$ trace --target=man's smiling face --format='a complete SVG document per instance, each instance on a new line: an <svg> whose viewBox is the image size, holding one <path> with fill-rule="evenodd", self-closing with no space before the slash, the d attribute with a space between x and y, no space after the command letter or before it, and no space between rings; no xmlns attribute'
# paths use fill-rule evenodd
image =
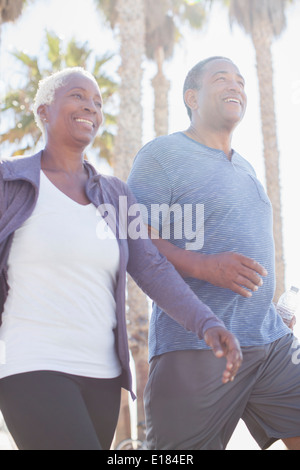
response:
<svg viewBox="0 0 300 470"><path fill-rule="evenodd" d="M217 129L221 129L225 127L232 129L241 121L245 113L247 104L247 99L245 91L245 81L236 66L230 60L217 59L206 64L201 77L201 82L197 91L197 112L200 118Z"/></svg>

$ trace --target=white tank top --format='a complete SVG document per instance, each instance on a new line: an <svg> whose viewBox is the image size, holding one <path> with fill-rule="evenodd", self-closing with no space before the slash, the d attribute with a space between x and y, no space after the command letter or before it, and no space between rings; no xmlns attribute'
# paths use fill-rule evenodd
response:
<svg viewBox="0 0 300 470"><path fill-rule="evenodd" d="M0 329L1 356L0 361L0 377L37 370L54 370L82 376L102 378L113 378L121 374L121 368L115 349L116 307L114 294L119 266L119 250L118 243L114 235L103 222L94 205L80 205L61 192L41 171L40 191L36 207L28 220L15 232L8 262L8 281L10 289L3 313L3 323Z"/></svg>

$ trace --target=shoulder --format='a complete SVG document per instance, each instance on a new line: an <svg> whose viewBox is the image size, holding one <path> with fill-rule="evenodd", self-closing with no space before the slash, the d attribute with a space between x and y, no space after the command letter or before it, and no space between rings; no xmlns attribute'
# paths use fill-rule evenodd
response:
<svg viewBox="0 0 300 470"><path fill-rule="evenodd" d="M23 161L26 157L22 156L23 157L6 157L6 158L1 160L0 163L0 174L4 176L5 178L6 173L11 169L13 169Z"/></svg>
<svg viewBox="0 0 300 470"><path fill-rule="evenodd" d="M112 197L117 198L120 196L133 196L132 192L127 183L114 176L100 175L100 179L99 179L101 187L104 192L108 194Z"/></svg>
<svg viewBox="0 0 300 470"><path fill-rule="evenodd" d="M2 179L11 179L26 178L31 179L30 176L33 175L35 176L36 172L40 170L41 152L39 152L33 155L16 157L9 157L5 159L0 162L0 172Z"/></svg>
<svg viewBox="0 0 300 470"><path fill-rule="evenodd" d="M112 175L107 175L100 172L88 161L85 161L85 165L88 170L91 183L95 182L99 183L103 191L113 193L121 194L125 194L128 190L127 184L117 177Z"/></svg>
<svg viewBox="0 0 300 470"><path fill-rule="evenodd" d="M249 161L236 152L235 151L235 156L237 164L247 172L253 176L255 176L256 178L256 173L254 168L250 163Z"/></svg>
<svg viewBox="0 0 300 470"><path fill-rule="evenodd" d="M38 188L40 173L40 153L26 157L11 157L1 161L0 164L0 192L1 214L7 206L7 205L15 201L16 205L13 207L23 206L24 203L29 195L31 195L32 187Z"/></svg>
<svg viewBox="0 0 300 470"><path fill-rule="evenodd" d="M176 133L165 136L158 137L144 145L135 157L131 170L130 177L136 176L140 178L144 177L149 178L149 173L153 176L164 178L174 172L174 164L176 164L183 159L184 140L185 140L181 132L176 132Z"/></svg>
<svg viewBox="0 0 300 470"><path fill-rule="evenodd" d="M16 166L21 165L25 163L32 162L38 159L40 159L42 151L33 154L16 156L11 157L7 157L1 160L0 163L2 165L11 165L13 166L18 165Z"/></svg>
<svg viewBox="0 0 300 470"><path fill-rule="evenodd" d="M101 174L98 176L100 177L100 181L102 186L114 188L118 191L124 191L127 185L122 180L117 177L109 175L105 175Z"/></svg>
<svg viewBox="0 0 300 470"><path fill-rule="evenodd" d="M155 158L164 157L162 156L171 154L179 148L177 147L181 147L181 143L183 139L181 132L177 132L172 134L158 137L144 145L138 153L137 156L147 155L151 156Z"/></svg>

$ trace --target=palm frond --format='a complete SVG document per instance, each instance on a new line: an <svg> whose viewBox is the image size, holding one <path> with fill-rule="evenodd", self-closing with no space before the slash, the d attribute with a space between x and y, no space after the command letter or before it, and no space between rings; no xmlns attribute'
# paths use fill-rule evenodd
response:
<svg viewBox="0 0 300 470"><path fill-rule="evenodd" d="M28 138L34 146L41 138L41 133L35 123L31 108L38 86L40 79L52 73L65 67L81 66L88 69L87 64L92 58L94 63L91 72L95 77L103 94L105 122L103 133L94 143L94 147L100 150L101 157L111 158L112 144L114 137L112 131L116 121L114 113L116 109L114 98L118 88L117 82L110 77L105 69L114 56L106 53L103 57L94 57L87 43L80 44L73 39L66 44L54 33L46 32L44 52L45 56L31 56L22 51L16 51L12 53L15 58L21 65L24 71L21 78L24 82L20 88L9 90L0 105L0 110L3 118L7 117L7 127L0 137L0 144L8 142L17 146L15 153L28 151ZM41 68L40 63L48 64L45 69Z"/></svg>

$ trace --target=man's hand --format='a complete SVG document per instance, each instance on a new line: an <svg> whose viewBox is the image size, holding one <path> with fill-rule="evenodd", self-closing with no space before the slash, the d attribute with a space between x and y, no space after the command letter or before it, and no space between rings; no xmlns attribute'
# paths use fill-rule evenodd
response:
<svg viewBox="0 0 300 470"><path fill-rule="evenodd" d="M296 320L297 320L295 315L289 320L288 320L282 317L283 320L286 325L293 331L296 324Z"/></svg>
<svg viewBox="0 0 300 470"><path fill-rule="evenodd" d="M227 288L240 295L246 297L252 297L251 291L255 292L263 283L261 276L267 276L267 271L256 261L241 254L233 252L227 252L207 255L202 253L197 253L177 247L168 241L160 238L158 232L153 228L148 226L149 235L153 243L158 249L174 266L183 277L191 277L202 280L219 287Z"/></svg>
<svg viewBox="0 0 300 470"><path fill-rule="evenodd" d="M251 291L255 292L263 283L261 276L267 276L267 271L258 262L238 253L230 252L223 253L212 255L201 255L205 256L198 260L202 264L201 269L201 274L198 278L203 279L203 267L205 270L205 280L214 285L220 287L227 288L245 297L251 297L252 295Z"/></svg>
<svg viewBox="0 0 300 470"><path fill-rule="evenodd" d="M204 338L207 344L207 345L211 347L214 353L217 358L225 357L227 360L226 368L223 374L222 381L224 384L230 381L233 381L242 363L243 358L239 343L235 336L226 329L222 327L214 327L209 329L204 333Z"/></svg>

